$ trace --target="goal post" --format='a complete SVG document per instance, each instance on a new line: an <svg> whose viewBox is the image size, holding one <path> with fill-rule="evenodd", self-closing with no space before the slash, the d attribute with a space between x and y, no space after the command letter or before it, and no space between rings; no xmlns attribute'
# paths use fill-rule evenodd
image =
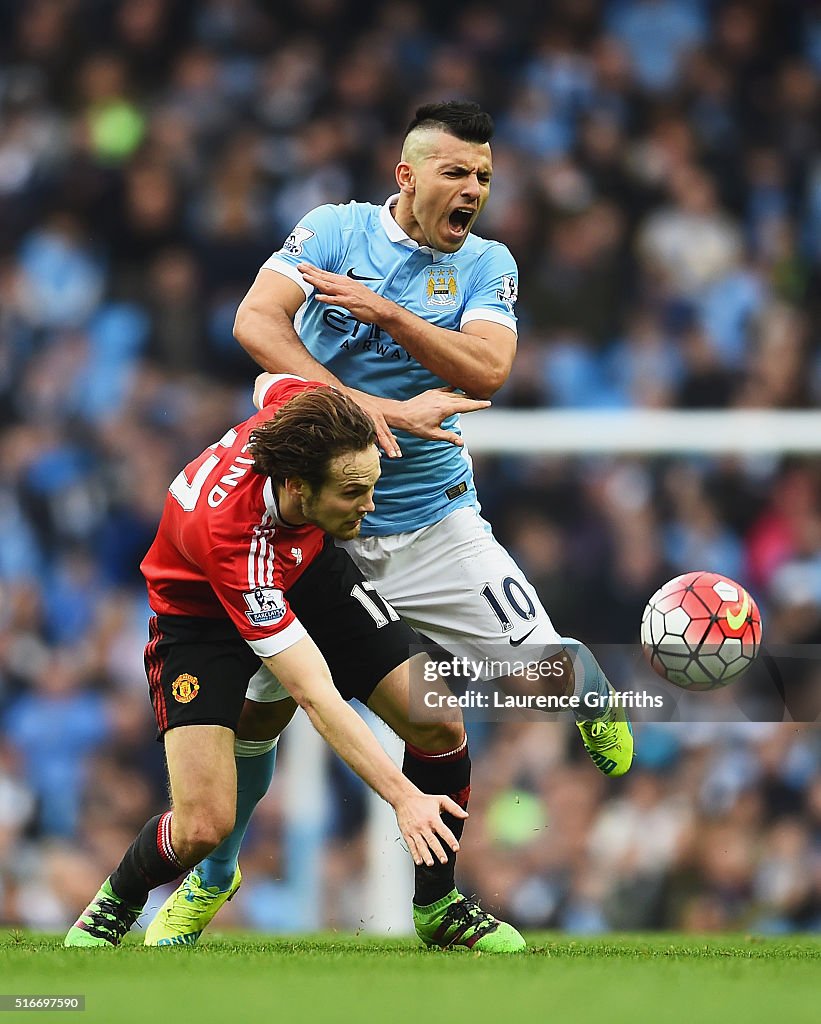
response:
<svg viewBox="0 0 821 1024"><path fill-rule="evenodd" d="M725 455L729 454L754 455L809 454L821 452L821 411L736 410L728 411L634 410L575 410L493 410L463 417L461 423L464 438L471 452L477 454L505 454L521 456L558 455Z"/></svg>

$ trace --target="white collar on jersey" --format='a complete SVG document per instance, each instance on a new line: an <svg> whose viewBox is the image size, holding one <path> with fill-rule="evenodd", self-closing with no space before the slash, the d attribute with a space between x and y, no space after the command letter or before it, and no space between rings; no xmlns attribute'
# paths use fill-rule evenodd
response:
<svg viewBox="0 0 821 1024"><path fill-rule="evenodd" d="M439 259L453 256L453 254L444 253L429 246L421 246L402 229L391 212L398 202L400 194L396 193L388 198L380 211L380 221L390 241L414 249L430 253L435 261Z"/></svg>
<svg viewBox="0 0 821 1024"><path fill-rule="evenodd" d="M267 511L276 524L280 524L282 522L279 511L275 493L273 489L272 481L269 476L265 481L263 488L263 497Z"/></svg>
<svg viewBox="0 0 821 1024"><path fill-rule="evenodd" d="M290 528L295 528L294 524L290 523L283 519L279 510L275 492L273 488L271 478L267 477L263 489L263 497L267 511L272 518L275 525Z"/></svg>

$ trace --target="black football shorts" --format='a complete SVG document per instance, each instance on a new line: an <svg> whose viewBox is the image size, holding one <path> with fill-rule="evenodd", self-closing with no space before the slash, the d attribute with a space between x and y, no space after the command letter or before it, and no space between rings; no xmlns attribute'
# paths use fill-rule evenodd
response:
<svg viewBox="0 0 821 1024"><path fill-rule="evenodd" d="M328 540L323 550L286 594L289 604L326 659L338 692L347 700L356 698L365 703L383 677L409 659L411 646L423 643L419 635L397 615L363 576L348 554ZM261 663L230 620L158 614L149 621L149 640L145 650L145 666L159 734L180 725L215 724L235 730L243 705L248 684Z"/></svg>

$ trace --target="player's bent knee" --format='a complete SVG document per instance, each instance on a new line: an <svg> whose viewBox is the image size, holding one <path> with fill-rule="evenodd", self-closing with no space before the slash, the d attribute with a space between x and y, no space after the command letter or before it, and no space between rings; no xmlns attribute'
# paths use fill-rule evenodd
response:
<svg viewBox="0 0 821 1024"><path fill-rule="evenodd" d="M207 856L220 846L223 841L231 833L231 828L221 827L215 823L208 823L196 828L190 833L187 845L192 854L199 858Z"/></svg>
<svg viewBox="0 0 821 1024"><path fill-rule="evenodd" d="M415 747L427 753L435 753L452 751L459 747L465 737L465 730L462 721L456 722L424 723L412 723L408 737L408 741Z"/></svg>
<svg viewBox="0 0 821 1024"><path fill-rule="evenodd" d="M174 815L173 832L175 848L179 846L198 856L205 856L218 847L234 828L235 820L235 812L233 808L213 809L206 814L197 811L187 815L175 807Z"/></svg>

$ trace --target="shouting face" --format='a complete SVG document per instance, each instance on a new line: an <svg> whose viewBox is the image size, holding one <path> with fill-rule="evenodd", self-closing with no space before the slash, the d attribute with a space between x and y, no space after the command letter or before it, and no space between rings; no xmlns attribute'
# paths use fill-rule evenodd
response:
<svg viewBox="0 0 821 1024"><path fill-rule="evenodd" d="M407 137L396 175L401 194L394 212L398 224L416 242L446 253L457 252L466 239L475 221L488 199L492 174L491 150L488 144L465 141L439 129L419 129Z"/></svg>

